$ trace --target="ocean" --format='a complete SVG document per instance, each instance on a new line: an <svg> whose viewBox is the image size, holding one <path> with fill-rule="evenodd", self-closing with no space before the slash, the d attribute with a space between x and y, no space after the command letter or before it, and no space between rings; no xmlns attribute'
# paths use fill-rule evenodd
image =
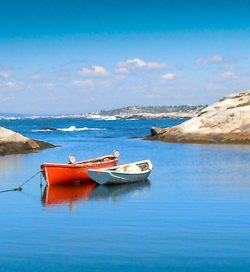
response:
<svg viewBox="0 0 250 272"><path fill-rule="evenodd" d="M201 271L205 272L228 271L250 271L250 237L249 233L250 221L250 145L213 145L165 143L156 141L146 141L141 138L150 134L150 127L155 126L167 127L182 123L186 119L129 120L58 119L42 119L0 120L0 126L12 129L32 138L49 142L61 146L35 153L5 156L0 157L0 190L16 187L38 172L43 162L56 162L67 163L69 155L74 155L78 161L111 153L115 150L120 150L120 163L124 163L147 159L152 161L154 168L148 181L122 186L103 186L87 185L47 188L43 179L41 189L39 175L24 185L21 192L0 193L1 216L0 255L0 271L61 271L181 271Z"/></svg>

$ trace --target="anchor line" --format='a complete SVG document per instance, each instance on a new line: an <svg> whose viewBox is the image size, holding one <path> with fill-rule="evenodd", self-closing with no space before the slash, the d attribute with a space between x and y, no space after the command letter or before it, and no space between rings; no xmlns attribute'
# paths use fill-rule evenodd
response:
<svg viewBox="0 0 250 272"><path fill-rule="evenodd" d="M18 186L14 188L4 190L0 190L0 193L15 191L22 191L23 188L22 187L37 176L41 171L39 171L37 172L29 178L24 182Z"/></svg>

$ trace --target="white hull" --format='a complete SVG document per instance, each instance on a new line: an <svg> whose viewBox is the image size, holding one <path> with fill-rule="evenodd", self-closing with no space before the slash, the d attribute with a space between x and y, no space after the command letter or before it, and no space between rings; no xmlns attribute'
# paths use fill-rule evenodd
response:
<svg viewBox="0 0 250 272"><path fill-rule="evenodd" d="M101 185L108 184L120 184L131 183L139 181L146 180L150 174L152 170L152 163L149 160L143 161L122 165L105 169L96 170L92 169L89 169L88 172L90 178L97 182L97 183ZM129 172L125 170L123 171L125 172L119 172L119 170L123 168L125 169L132 166L136 166L139 171L135 172ZM143 167L145 168L143 171ZM141 167L142 169L139 168Z"/></svg>

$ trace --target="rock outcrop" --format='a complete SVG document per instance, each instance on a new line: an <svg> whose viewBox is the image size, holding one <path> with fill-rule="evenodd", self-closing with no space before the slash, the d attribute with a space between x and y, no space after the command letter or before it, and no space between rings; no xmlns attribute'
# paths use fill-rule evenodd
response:
<svg viewBox="0 0 250 272"><path fill-rule="evenodd" d="M160 140L168 142L197 143L222 143L245 144L250 144L250 91L246 91L240 93L232 94L224 97L212 105L205 108L195 117L177 126L166 128L151 128L151 136L145 139Z"/></svg>
<svg viewBox="0 0 250 272"><path fill-rule="evenodd" d="M1 127L0 128L0 155L15 154L27 153L37 151L41 149L43 149L55 147L55 145L40 141L31 139L11 130Z"/></svg>

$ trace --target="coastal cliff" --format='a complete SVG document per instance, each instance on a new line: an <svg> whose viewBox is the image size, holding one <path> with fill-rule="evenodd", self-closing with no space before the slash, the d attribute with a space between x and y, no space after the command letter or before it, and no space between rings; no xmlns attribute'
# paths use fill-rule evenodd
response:
<svg viewBox="0 0 250 272"><path fill-rule="evenodd" d="M169 142L194 143L222 143L245 144L250 144L250 90L230 95L224 97L217 102L205 108L198 113L197 116L177 126L166 128L151 128L151 135L145 139L158 140Z"/></svg>
<svg viewBox="0 0 250 272"><path fill-rule="evenodd" d="M43 149L55 147L54 145L44 142L28 138L18 133L8 129L1 127L0 128L0 155L16 154L27 153L37 151Z"/></svg>

